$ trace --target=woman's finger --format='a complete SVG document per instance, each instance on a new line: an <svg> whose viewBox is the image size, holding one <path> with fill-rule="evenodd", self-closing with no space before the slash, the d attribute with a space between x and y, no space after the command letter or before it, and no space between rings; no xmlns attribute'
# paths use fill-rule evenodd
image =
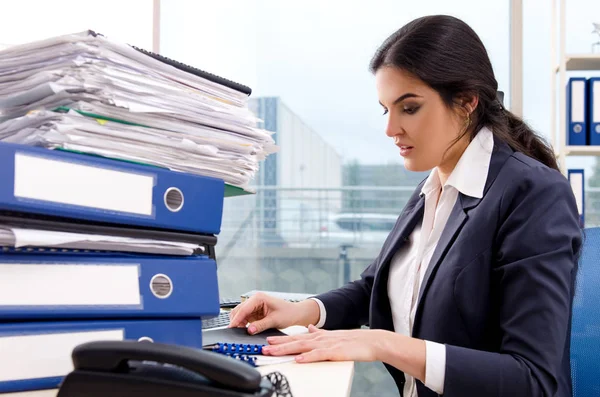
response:
<svg viewBox="0 0 600 397"><path fill-rule="evenodd" d="M294 341L293 336L277 336L273 337L267 337L267 341L269 345L275 345L287 343Z"/></svg>
<svg viewBox="0 0 600 397"><path fill-rule="evenodd" d="M315 341L309 340L297 340L285 344L277 345L270 345L264 346L262 350L265 355L271 355L275 356L296 354L301 353L307 352L319 347Z"/></svg>
<svg viewBox="0 0 600 397"><path fill-rule="evenodd" d="M309 340L314 339L314 334L307 333L303 334L294 335L286 336L277 336L267 337L267 342L271 345L276 345L288 343L295 341L305 340Z"/></svg>
<svg viewBox="0 0 600 397"><path fill-rule="evenodd" d="M230 322L229 327L233 328L243 326L245 327L248 322L247 320L254 311L256 306L249 300L248 300L235 308L232 312L230 316Z"/></svg>
<svg viewBox="0 0 600 397"><path fill-rule="evenodd" d="M229 313L229 317L230 321L234 318L236 314L239 310L239 308L243 303L233 308Z"/></svg>
<svg viewBox="0 0 600 397"><path fill-rule="evenodd" d="M319 349L315 349L301 354L295 357L295 360L300 363L306 363L323 361L327 361L332 359L332 349L328 348L323 348Z"/></svg>

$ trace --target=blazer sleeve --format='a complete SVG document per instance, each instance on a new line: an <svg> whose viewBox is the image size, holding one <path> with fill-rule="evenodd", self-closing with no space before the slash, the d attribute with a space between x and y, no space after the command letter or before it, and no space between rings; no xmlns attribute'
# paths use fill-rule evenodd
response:
<svg viewBox="0 0 600 397"><path fill-rule="evenodd" d="M363 271L360 279L349 283L337 289L322 294L315 297L323 303L326 313L326 320L323 326L324 329L344 329L357 328L363 325L367 324L369 316L369 308L374 278L377 266L377 259Z"/></svg>
<svg viewBox="0 0 600 397"><path fill-rule="evenodd" d="M582 235L578 222L578 213L574 197L566 178L556 171L540 167L533 167L525 171L520 183L514 184L506 189L500 203L501 218L496 237L496 259L492 276L499 303L499 322L501 336L499 352L488 352L447 345L444 396L451 397L468 395L494 397L517 396L554 396L557 390L561 363L569 328L575 276Z"/></svg>

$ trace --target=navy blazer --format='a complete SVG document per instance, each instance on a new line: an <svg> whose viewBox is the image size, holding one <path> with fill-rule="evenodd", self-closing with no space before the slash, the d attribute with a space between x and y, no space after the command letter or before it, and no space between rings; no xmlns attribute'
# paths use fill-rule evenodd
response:
<svg viewBox="0 0 600 397"><path fill-rule="evenodd" d="M490 397L543 396L571 397L570 352L570 333L571 311L578 257L582 239L577 206L570 185L563 175L520 153L494 138L495 143L483 196L480 200L460 193L425 274L420 290L412 337L446 344L446 363L444 393L445 397L482 396ZM346 329L368 324L373 329L394 330L387 286L390 261L424 215L424 198L420 193L423 182L412 195L374 262L362 273L361 279L319 296L326 309L325 329ZM405 380L404 373L386 364L402 395ZM416 380L419 397L429 397L438 395Z"/></svg>

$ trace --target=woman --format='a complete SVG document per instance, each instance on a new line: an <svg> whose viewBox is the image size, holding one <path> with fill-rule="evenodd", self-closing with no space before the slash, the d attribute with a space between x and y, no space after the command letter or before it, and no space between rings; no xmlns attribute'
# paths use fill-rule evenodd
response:
<svg viewBox="0 0 600 397"><path fill-rule="evenodd" d="M460 20L446 16L429 16L412 21L387 39L371 60L379 98L388 120L386 133L399 148L407 169L415 171L432 170L428 178L417 187L375 261L361 274L361 279L301 303L291 303L257 294L231 312L231 327L247 326L250 333L297 324L310 327L306 335L270 339L264 353L273 355L296 354L298 363L325 360L384 361L403 396L571 396L569 353L570 316L581 236L576 205L570 186L558 170L553 151L519 119L504 108L497 98L497 84L487 52L475 32ZM371 329L352 329L367 324Z"/></svg>

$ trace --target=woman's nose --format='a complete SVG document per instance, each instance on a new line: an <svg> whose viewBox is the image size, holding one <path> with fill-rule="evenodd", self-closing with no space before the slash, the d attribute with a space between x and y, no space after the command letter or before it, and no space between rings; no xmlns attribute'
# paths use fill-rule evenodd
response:
<svg viewBox="0 0 600 397"><path fill-rule="evenodd" d="M386 135L389 137L393 137L397 135L403 134L403 131L400 125L390 116L389 118L388 116L388 121L386 127Z"/></svg>

